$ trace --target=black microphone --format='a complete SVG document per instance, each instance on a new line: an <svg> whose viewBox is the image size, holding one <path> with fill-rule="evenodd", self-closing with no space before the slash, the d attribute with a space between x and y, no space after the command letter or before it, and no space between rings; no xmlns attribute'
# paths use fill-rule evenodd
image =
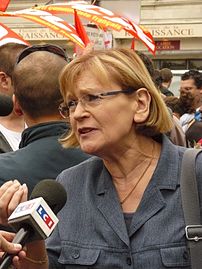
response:
<svg viewBox="0 0 202 269"><path fill-rule="evenodd" d="M12 242L21 244L23 247L27 242L31 242L35 240L46 239L51 234L58 222L56 215L62 208L65 205L67 197L66 192L63 186L55 180L46 179L39 182L35 187L32 192L30 198L32 199L25 202L19 204L9 218L8 222L17 232ZM12 264L13 254L4 253L3 257L1 262L0 269L6 269Z"/></svg>
<svg viewBox="0 0 202 269"><path fill-rule="evenodd" d="M11 97L4 94L0 94L0 116L7 116L12 112L13 108L13 102Z"/></svg>

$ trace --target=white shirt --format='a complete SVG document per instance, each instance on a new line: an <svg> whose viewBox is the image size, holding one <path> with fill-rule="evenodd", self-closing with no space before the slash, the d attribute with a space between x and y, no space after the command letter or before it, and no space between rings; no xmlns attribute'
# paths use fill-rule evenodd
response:
<svg viewBox="0 0 202 269"><path fill-rule="evenodd" d="M187 130L189 126L189 124L194 118L195 113L194 115L194 113L190 114L187 113L183 114L180 118L180 123L184 132L184 134Z"/></svg>
<svg viewBox="0 0 202 269"><path fill-rule="evenodd" d="M19 144L21 140L21 134L23 133L19 132L12 131L6 128L2 125L0 123L0 131L4 136L10 145L13 150L14 151L18 149L19 149Z"/></svg>
<svg viewBox="0 0 202 269"><path fill-rule="evenodd" d="M195 117L195 113L189 114L190 113L187 113L183 114L180 118L180 123L184 132L186 132L190 125L189 125L194 118ZM201 108L199 107L195 110L197 111Z"/></svg>

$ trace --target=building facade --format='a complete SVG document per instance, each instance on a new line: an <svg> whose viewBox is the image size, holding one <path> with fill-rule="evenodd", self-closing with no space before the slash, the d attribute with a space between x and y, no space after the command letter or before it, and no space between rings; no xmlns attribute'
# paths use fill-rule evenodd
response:
<svg viewBox="0 0 202 269"><path fill-rule="evenodd" d="M155 41L157 50L155 56L151 55L155 63L157 68L169 67L171 69L189 69L193 68L202 69L202 15L202 0L197 0L141 0L141 9L140 24L148 29L153 36ZM117 45L125 46L129 47L131 43L131 40L125 32L113 34ZM148 53L146 47L141 43L137 41L136 44L136 49Z"/></svg>
<svg viewBox="0 0 202 269"><path fill-rule="evenodd" d="M150 31L154 38L157 50L155 56L150 53L145 45L140 41L135 41L135 48L149 54L153 59L157 68L168 67L172 69L189 69L193 68L202 69L202 0L129 0L128 2L136 1L140 8L140 16L138 18L139 23ZM73 51L73 46L72 42L52 31L48 29L23 19L4 18L6 24L18 33L22 35L24 39L28 40L31 44L48 42L49 43L56 43L62 46L71 54ZM38 5L47 3L66 2L65 0L55 1L42 0L32 1L28 0L24 1L18 0L11 0L9 7L9 11L18 10L31 7L37 3ZM132 37L124 31L119 32L113 32L113 46L131 47ZM90 37L96 43L97 47L103 47L103 35L102 31L89 28L87 30ZM102 1L107 8L106 4L108 0L98 1L102 6ZM137 17L137 11L134 7L134 16ZM124 0L111 0L110 2L117 1L124 2Z"/></svg>

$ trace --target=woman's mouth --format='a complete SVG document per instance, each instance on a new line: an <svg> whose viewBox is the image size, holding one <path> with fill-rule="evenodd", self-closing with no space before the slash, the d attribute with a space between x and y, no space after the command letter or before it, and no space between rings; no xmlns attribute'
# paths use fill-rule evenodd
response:
<svg viewBox="0 0 202 269"><path fill-rule="evenodd" d="M80 135L87 134L95 130L94 128L86 127L84 128L80 128L79 127L78 132Z"/></svg>

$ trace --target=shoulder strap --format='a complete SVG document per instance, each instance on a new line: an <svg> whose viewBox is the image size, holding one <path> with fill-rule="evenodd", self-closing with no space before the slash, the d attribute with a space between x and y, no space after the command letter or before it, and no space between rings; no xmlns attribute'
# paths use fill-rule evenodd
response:
<svg viewBox="0 0 202 269"><path fill-rule="evenodd" d="M191 149L187 149L184 154L182 161L181 176L181 185L182 205L185 219L186 227L185 226L186 237L188 241L188 246L190 250L192 269L202 269L202 227L200 219L200 209L198 192L196 176L195 165L195 161L197 156L202 150Z"/></svg>

